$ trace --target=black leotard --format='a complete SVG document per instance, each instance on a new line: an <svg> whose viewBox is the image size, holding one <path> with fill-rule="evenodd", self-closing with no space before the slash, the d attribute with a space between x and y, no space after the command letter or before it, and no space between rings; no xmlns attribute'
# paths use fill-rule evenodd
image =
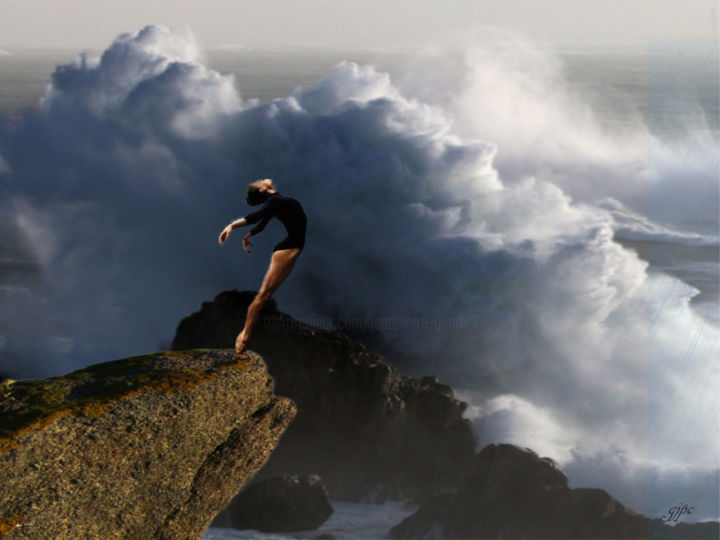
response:
<svg viewBox="0 0 720 540"><path fill-rule="evenodd" d="M288 233L286 237L274 247L273 252L283 249L304 247L307 220L301 204L295 198L285 197L277 192L272 194L265 200L261 209L244 217L248 224L258 223L250 232L252 236L256 235L263 230L271 218L276 217L283 225Z"/></svg>

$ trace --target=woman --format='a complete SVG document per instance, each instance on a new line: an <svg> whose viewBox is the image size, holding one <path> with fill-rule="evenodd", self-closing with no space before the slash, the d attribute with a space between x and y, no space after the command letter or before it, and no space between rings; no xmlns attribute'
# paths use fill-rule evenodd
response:
<svg viewBox="0 0 720 540"><path fill-rule="evenodd" d="M263 205L261 209L235 221L226 226L218 238L221 247L233 230L256 222L258 224L243 237L243 247L249 253L252 246L249 239L263 230L271 218L275 217L284 225L288 235L274 247L269 267L265 276L260 290L249 307L244 328L236 338L235 349L238 358L243 358L255 323L262 307L289 274L297 258L304 247L306 230L306 216L300 203L295 199L283 196L277 192L272 179L264 179L249 183L246 201L251 206Z"/></svg>

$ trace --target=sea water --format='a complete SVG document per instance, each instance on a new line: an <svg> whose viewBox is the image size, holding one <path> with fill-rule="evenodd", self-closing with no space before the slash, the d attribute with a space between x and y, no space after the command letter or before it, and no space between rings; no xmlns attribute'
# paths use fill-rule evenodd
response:
<svg viewBox="0 0 720 540"><path fill-rule="evenodd" d="M653 167L666 169L670 146L682 148L676 168L678 181L689 178L699 169L713 171L712 161L692 164L693 152L708 141L717 149L718 133L718 74L697 58L703 51L688 59L678 55L594 50L590 51L559 51L556 56L561 65L564 84L581 94L604 133L623 135L639 122L646 124L665 146L647 146L647 157L652 177ZM672 215L673 204L666 215L657 215L658 201L677 196L672 192L656 194L649 188L647 199L636 199L632 209L607 203L619 225L615 238L649 264L648 271L651 276L672 275L680 280L662 290L677 290L681 282L693 288L691 307L706 320L705 333L718 325L719 281L718 216L705 212L700 219L688 219L686 211ZM433 84L442 87L442 76L411 69L416 61L413 53L370 51L256 51L239 49L204 51L204 64L224 74L233 74L242 99L264 104L289 95L299 87L311 87L343 59L372 65L391 74L395 83L414 88L414 98L435 98L440 106L452 97L443 95L423 96L422 85L415 84L421 73ZM0 57L0 157L14 151L13 142L16 129L24 122L24 112L37 106L55 66L72 61L78 51L10 50L11 54ZM18 223L10 212L0 222L0 293L14 299L22 295L32 304L38 280L55 278L44 273L46 257L62 255L65 245L51 246L54 251L42 251L45 240L27 221ZM326 532L340 538L378 538L411 511L401 503L369 505L330 501L336 512L320 530L294 537L309 537ZM6 328L0 328L0 374L15 368L19 376L40 376L65 370L63 365L44 366L36 362L20 364L17 358L45 358L41 344L20 339L23 329L38 321L29 308L26 321L24 312L5 313ZM514 172L537 157L531 145L513 147L512 138L500 145L494 163L504 179L512 179ZM71 355L83 352L82 339L74 339L72 321L66 321L66 328L51 328L56 335L48 346ZM551 132L553 125L542 117L546 109L562 115L557 103L550 101L538 112L530 102L517 109L529 116L539 113L526 123L528 132L540 125ZM285 537L281 535L263 536L258 533L211 529L205 537ZM197 301L210 299L218 290L214 283L197 283ZM580 202L585 193L565 177L556 180ZM169 339L166 328L150 329L158 334L157 341ZM692 198L693 186L687 185L687 204L701 204ZM602 191L601 179L594 181L592 196ZM108 301L108 311L122 314L122 309ZM98 361L118 357L111 348ZM553 164L538 161L539 175ZM184 306L172 306L179 313L190 313ZM689 336L688 350L691 355L694 335ZM113 323L131 323L119 316ZM0 173L8 167L0 159ZM196 268L189 266L188 274L197 274ZM635 505L621 498L625 504L642 511ZM592 174L590 167L578 172ZM501 95L493 105L502 105ZM81 211L72 220L82 219ZM187 287L177 288L187 295ZM548 140L558 134L549 132ZM659 516L664 508L656 508Z"/></svg>
<svg viewBox="0 0 720 540"><path fill-rule="evenodd" d="M218 539L233 538L240 539L277 540L290 538L297 539L310 539L323 535L327 538L335 538L339 540L366 540L386 538L389 530L417 509L417 505L404 501L397 501L380 504L368 504L329 500L334 511L330 518L321 526L317 529L292 533L265 533L254 530L241 530L212 527L207 530L202 538L209 539Z"/></svg>

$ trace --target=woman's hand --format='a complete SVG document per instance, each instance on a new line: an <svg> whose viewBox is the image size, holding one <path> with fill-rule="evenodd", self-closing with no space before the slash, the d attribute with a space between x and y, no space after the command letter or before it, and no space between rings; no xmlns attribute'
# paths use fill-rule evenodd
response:
<svg viewBox="0 0 720 540"><path fill-rule="evenodd" d="M252 236L251 233L247 233L243 239L243 248L249 253L251 253L250 248L252 245L249 239Z"/></svg>
<svg viewBox="0 0 720 540"><path fill-rule="evenodd" d="M221 246L224 246L224 243L229 236L233 229L232 229L231 225L228 225L221 233L219 237L219 242Z"/></svg>

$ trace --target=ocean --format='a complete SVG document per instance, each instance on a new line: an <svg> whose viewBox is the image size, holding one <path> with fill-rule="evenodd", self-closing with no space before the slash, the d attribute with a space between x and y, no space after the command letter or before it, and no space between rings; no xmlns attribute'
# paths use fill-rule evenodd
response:
<svg viewBox="0 0 720 540"><path fill-rule="evenodd" d="M556 50L521 39L474 44L466 49L409 51L203 49L186 38L155 26L120 37L104 51L12 50L0 57L0 374L15 378L46 377L93 363L168 348L178 321L223 290L257 288L279 229L270 224L250 258L233 238L221 249L216 238L226 223L246 213L243 190L248 180L273 176L283 192L302 200L309 217L308 246L292 276L276 296L280 309L301 320L371 321L389 343L419 359L406 374L433 374L458 389L482 444L511 441L558 460L573 486L602 487L634 510L656 517L682 499L698 508L695 519L717 518L720 370L719 126L717 42L657 41L644 50ZM373 538L411 512L400 503L365 505L331 501L337 512L320 530L341 538ZM283 537L210 529L206 538Z"/></svg>

